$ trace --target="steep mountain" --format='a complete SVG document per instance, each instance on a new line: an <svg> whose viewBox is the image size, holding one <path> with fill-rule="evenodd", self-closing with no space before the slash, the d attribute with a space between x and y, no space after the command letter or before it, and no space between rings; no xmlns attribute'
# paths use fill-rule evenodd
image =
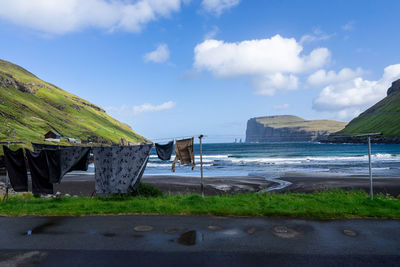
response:
<svg viewBox="0 0 400 267"><path fill-rule="evenodd" d="M67 92L47 82L41 80L31 73L21 67L6 61L0 59L0 138L2 141L7 140L15 140L27 142L27 147L29 142L43 142L44 134L50 130L54 130L63 136L81 139L83 143L87 142L102 143L118 143L121 137L130 142L142 142L146 139L137 134L126 124L120 122L107 115L103 109L77 96Z"/></svg>
<svg viewBox="0 0 400 267"><path fill-rule="evenodd" d="M357 117L351 121L349 123L343 130L329 136L326 142L355 143L366 142L366 138L351 137L355 135L369 133L382 133L382 136L373 137L373 142L386 143L400 143L400 79L393 82L391 87L387 90L387 96L383 99L362 113Z"/></svg>
<svg viewBox="0 0 400 267"><path fill-rule="evenodd" d="M247 121L246 138L246 142L292 142L315 141L319 141L324 139L331 133L333 133L343 129L346 123L337 121L327 120L306 120L297 116L287 115L279 115L277 116L269 116L253 118Z"/></svg>

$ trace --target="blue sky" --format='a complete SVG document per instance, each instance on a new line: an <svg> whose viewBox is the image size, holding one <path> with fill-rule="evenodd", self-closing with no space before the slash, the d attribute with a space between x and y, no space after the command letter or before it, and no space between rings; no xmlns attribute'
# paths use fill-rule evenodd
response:
<svg viewBox="0 0 400 267"><path fill-rule="evenodd" d="M207 142L223 142L244 137L247 119L257 116L285 114L297 115L307 119L332 119L348 121L382 98L393 80L400 78L399 28L400 24L396 11L400 8L400 1L278 1L222 0L141 0L137 1L75 0L1 0L0 5L0 58L21 65L39 77L106 109L108 114L130 125L137 132L151 139L196 135L202 133L208 135Z"/></svg>

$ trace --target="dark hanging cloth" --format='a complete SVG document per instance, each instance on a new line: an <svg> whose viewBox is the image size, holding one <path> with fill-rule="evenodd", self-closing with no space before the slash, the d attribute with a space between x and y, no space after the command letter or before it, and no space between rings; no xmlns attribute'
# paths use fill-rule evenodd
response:
<svg viewBox="0 0 400 267"><path fill-rule="evenodd" d="M95 189L96 193L104 193L108 194L113 193L126 193L135 191L140 181L147 163L152 145L153 144L142 144L144 145L130 146L99 147L93 148L95 171Z"/></svg>
<svg viewBox="0 0 400 267"><path fill-rule="evenodd" d="M192 170L193 170L195 166L194 153L193 147L194 139L192 136L192 138L180 140L177 140L175 144L175 149L176 156L172 164L172 172L175 172L175 165L178 160L183 165L192 164Z"/></svg>
<svg viewBox="0 0 400 267"><path fill-rule="evenodd" d="M169 142L169 143L161 145L162 144L155 143L155 146L157 154L159 159L164 160L170 160L172 154L174 141L173 140Z"/></svg>
<svg viewBox="0 0 400 267"><path fill-rule="evenodd" d="M48 149L41 150L45 152L49 169L49 181L52 183L60 183L64 175L69 172L78 170L83 171L87 171L89 162L90 152L90 148L86 147L64 147L58 150Z"/></svg>
<svg viewBox="0 0 400 267"><path fill-rule="evenodd" d="M37 152L33 152L27 149L25 149L30 171L32 183L32 192L35 194L53 194L53 185L49 181L49 173L47 160L46 155L44 151Z"/></svg>
<svg viewBox="0 0 400 267"><path fill-rule="evenodd" d="M21 148L15 151L13 151L6 146L3 146L4 156L5 165L9 176L12 187L16 192L24 192L28 191L28 182L27 171L23 149Z"/></svg>
<svg viewBox="0 0 400 267"><path fill-rule="evenodd" d="M44 149L39 152L35 152L38 153L43 152L45 155L46 160L48 169L48 172L49 182L53 184L55 183L59 183L60 182L62 177L61 164L61 154L60 150L50 150Z"/></svg>

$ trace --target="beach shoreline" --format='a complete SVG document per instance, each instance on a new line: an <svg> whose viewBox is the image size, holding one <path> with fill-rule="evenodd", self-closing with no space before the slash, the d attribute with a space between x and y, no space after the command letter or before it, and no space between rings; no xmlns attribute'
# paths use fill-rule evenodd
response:
<svg viewBox="0 0 400 267"><path fill-rule="evenodd" d="M205 177L203 181L205 195L218 195L242 193L268 192L273 193L286 193L290 192L299 193L309 193L334 189L353 190L362 190L369 193L369 177L365 175L347 175L286 173L278 178L269 179L259 176L236 176L214 177ZM196 177L169 175L145 175L140 182L151 185L162 190L164 194L201 194L200 185L200 178ZM64 194L83 196L91 196L94 192L94 175L72 173L65 176L60 184L54 184L54 193L59 192ZM389 194L397 197L400 193L400 176L373 176L374 193L378 193ZM5 177L1 176L0 181L5 182ZM286 186L280 189L283 181ZM31 187L31 182L28 186Z"/></svg>

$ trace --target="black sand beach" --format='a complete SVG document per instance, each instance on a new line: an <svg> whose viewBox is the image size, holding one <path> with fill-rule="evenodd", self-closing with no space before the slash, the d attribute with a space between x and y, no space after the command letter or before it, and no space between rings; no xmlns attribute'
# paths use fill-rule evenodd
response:
<svg viewBox="0 0 400 267"><path fill-rule="evenodd" d="M251 176L235 177L210 177L204 178L205 195L217 195L266 191L273 193L298 192L305 193L309 193L331 189L338 188L346 190L362 190L369 192L369 176L349 176L327 175L316 175L292 173L287 173L278 180L292 183L281 189L271 190L280 184L273 181L268 181L262 177ZM200 178L196 177L192 177L166 175L162 176L143 176L142 182L156 187L168 194L179 194L200 193ZM61 184L54 185L54 192L60 192L63 194L89 196L94 192L94 175L85 175L69 174L62 180ZM377 177L374 177L374 193L382 193L396 196L400 195L400 177ZM1 176L0 181L4 182L5 177Z"/></svg>
<svg viewBox="0 0 400 267"><path fill-rule="evenodd" d="M292 184L280 190L274 191L278 193L289 192L294 192L309 193L317 191L325 191L323 190L338 188L346 190L363 190L369 193L370 187L370 183L369 176L348 176L326 175L295 174L289 174L289 173L280 179L293 183ZM400 195L400 177L381 177L377 176L373 178L373 185L374 193L378 193L389 194L393 196L397 196Z"/></svg>

